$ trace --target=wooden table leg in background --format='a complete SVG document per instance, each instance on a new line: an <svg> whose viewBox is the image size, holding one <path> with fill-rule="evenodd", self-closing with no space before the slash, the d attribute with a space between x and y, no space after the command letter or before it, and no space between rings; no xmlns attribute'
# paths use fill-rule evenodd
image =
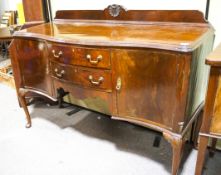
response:
<svg viewBox="0 0 221 175"><path fill-rule="evenodd" d="M209 138L202 134L209 134L210 130L211 122L213 116L214 110L215 101L218 87L218 82L221 70L220 69L216 67L212 67L210 73L209 83L208 87L207 94L204 111L203 118L202 126L200 132L200 140L199 144L198 155L195 172L195 175L201 175L204 163L206 150L207 149L208 141Z"/></svg>

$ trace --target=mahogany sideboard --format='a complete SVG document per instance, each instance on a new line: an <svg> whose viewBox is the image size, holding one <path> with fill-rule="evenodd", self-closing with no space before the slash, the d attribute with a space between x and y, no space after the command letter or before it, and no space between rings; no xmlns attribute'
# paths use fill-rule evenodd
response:
<svg viewBox="0 0 221 175"><path fill-rule="evenodd" d="M163 133L164 137L171 143L173 151L172 166L172 175L177 174L179 167L183 146L188 132L202 109L205 90L202 85L207 84L207 70L204 65L205 58L212 48L214 35L214 31L210 24L205 20L202 13L198 11L185 11L173 10L169 11L151 10L125 10L122 6L112 5L103 10L77 10L57 11L56 16L53 22L33 27L16 32L10 48L17 92L21 105L26 113L27 127L31 127L31 120L26 103L25 96L30 92L40 94L56 102L59 88L69 92L69 96L73 104L108 115L113 119L131 122Z"/></svg>
<svg viewBox="0 0 221 175"><path fill-rule="evenodd" d="M211 66L209 81L207 93L203 118L202 125L200 130L199 139L199 148L197 161L195 174L197 175L201 175L202 173L205 157L206 150L208 143L209 138L212 138L212 147L215 147L217 139L221 139L221 43L207 58L205 63Z"/></svg>

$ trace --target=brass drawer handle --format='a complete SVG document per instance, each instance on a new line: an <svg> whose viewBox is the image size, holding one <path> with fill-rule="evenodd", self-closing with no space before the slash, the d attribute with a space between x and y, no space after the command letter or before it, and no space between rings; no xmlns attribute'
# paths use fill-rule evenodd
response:
<svg viewBox="0 0 221 175"><path fill-rule="evenodd" d="M91 83L95 85L99 85L103 82L104 78L103 77L99 77L98 81L94 81L93 78L92 74L91 76L90 74L88 78L89 79Z"/></svg>
<svg viewBox="0 0 221 175"><path fill-rule="evenodd" d="M60 58L58 57L62 56L63 52L61 51L58 52L58 55L55 50L52 50L53 56L56 58Z"/></svg>
<svg viewBox="0 0 221 175"><path fill-rule="evenodd" d="M88 54L87 53L86 58L91 64L95 65L99 63L103 58L102 55L97 55L99 56L95 59L97 60L92 60L92 58L90 54Z"/></svg>
<svg viewBox="0 0 221 175"><path fill-rule="evenodd" d="M57 77L62 78L65 73L65 71L63 70L60 71L60 74L57 68L54 69L54 70Z"/></svg>

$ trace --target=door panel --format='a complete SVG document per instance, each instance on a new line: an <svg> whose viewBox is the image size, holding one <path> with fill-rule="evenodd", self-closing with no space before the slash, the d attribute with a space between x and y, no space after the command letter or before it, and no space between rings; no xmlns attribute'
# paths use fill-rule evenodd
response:
<svg viewBox="0 0 221 175"><path fill-rule="evenodd" d="M179 113L177 110L177 105L179 106L180 100L179 102L180 94L178 91L182 92L182 90L186 84L183 84L185 78L184 77L185 72L181 71L183 64L183 60L177 56L177 54L147 50L113 50L112 55L112 59L114 67L114 79L115 83L120 76L121 80L121 89L117 93L117 97L118 113L119 117L131 118L146 122L150 121L161 126L165 126L167 128L172 128L174 116ZM183 106L180 112L181 112L184 117L185 106ZM184 99L186 94L184 93Z"/></svg>
<svg viewBox="0 0 221 175"><path fill-rule="evenodd" d="M52 84L50 79L49 72L48 62L45 44L46 43L38 41L30 40L26 40L22 39L20 40L16 40L17 46L16 44L17 49L19 66L21 71L23 86L36 89L40 91L42 91L50 95L51 95L51 84Z"/></svg>

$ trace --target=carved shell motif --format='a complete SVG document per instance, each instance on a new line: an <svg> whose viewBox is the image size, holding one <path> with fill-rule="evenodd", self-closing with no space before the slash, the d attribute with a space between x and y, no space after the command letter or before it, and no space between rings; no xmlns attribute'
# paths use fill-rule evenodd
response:
<svg viewBox="0 0 221 175"><path fill-rule="evenodd" d="M117 17L123 9L124 10L125 10L122 6L115 4L108 6L109 14L113 17Z"/></svg>

